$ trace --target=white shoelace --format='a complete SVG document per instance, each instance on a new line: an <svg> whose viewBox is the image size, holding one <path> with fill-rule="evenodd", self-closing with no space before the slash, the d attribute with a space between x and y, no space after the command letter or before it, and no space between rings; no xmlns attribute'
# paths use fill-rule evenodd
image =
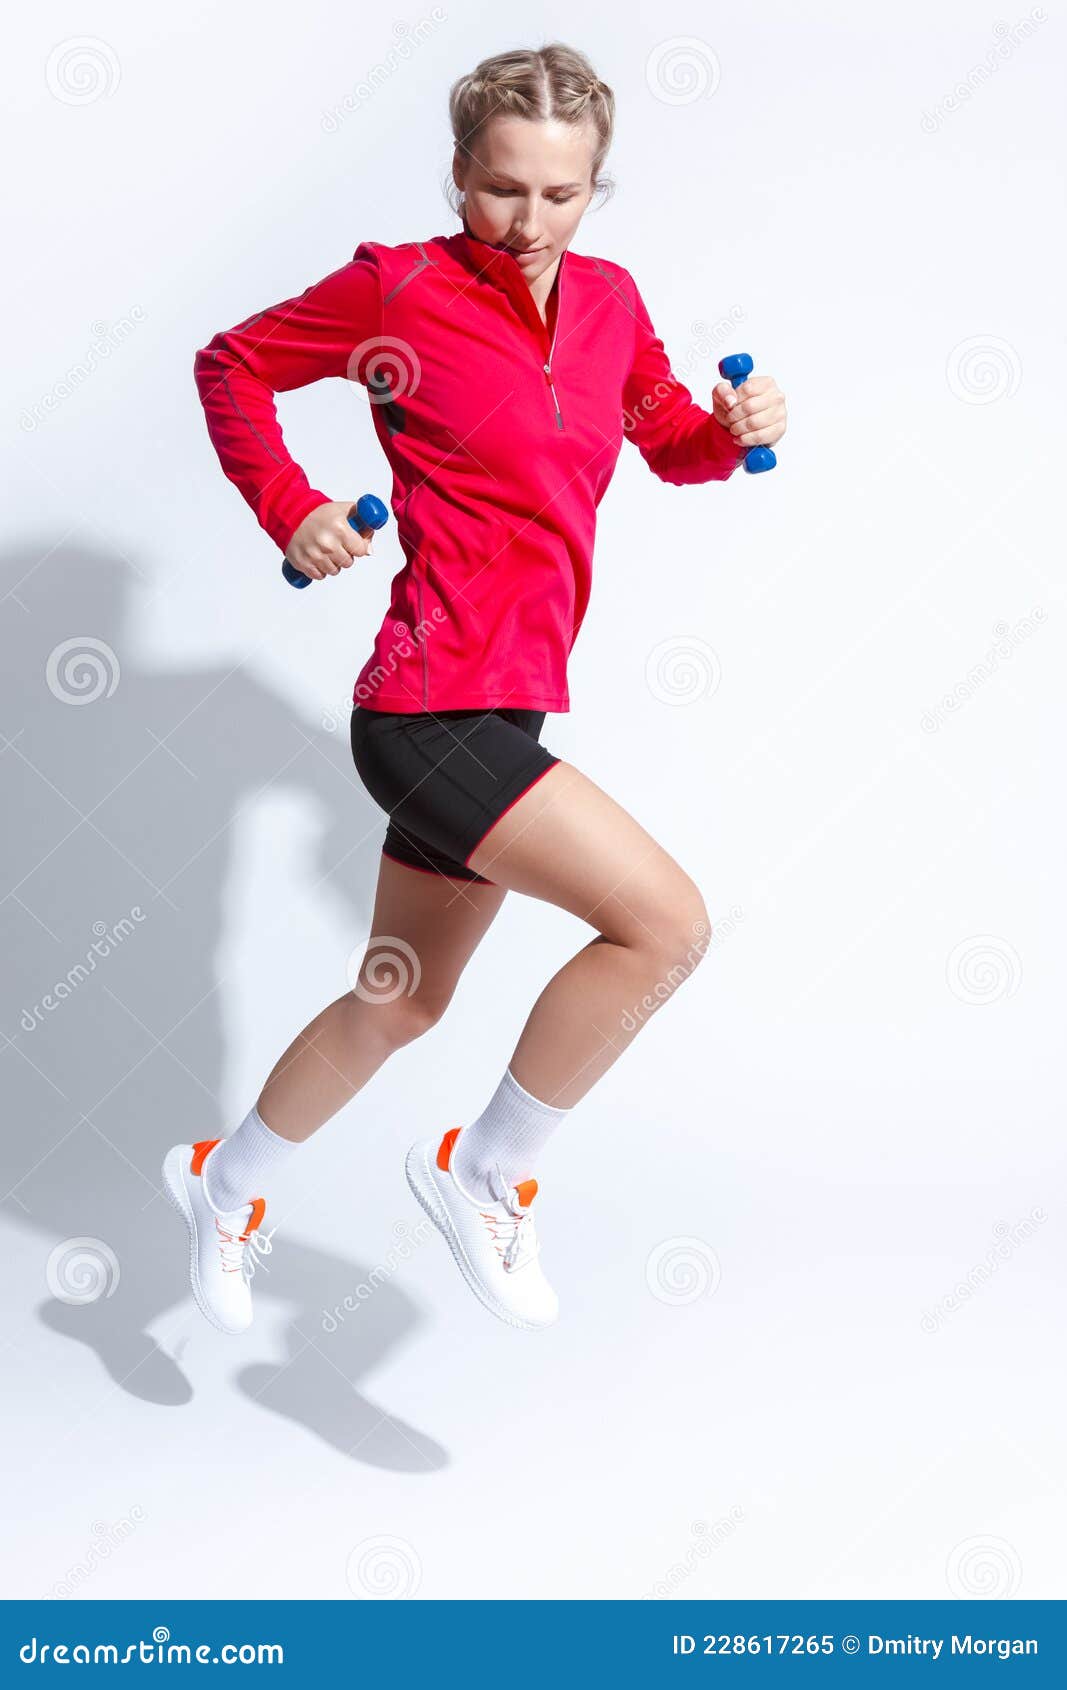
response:
<svg viewBox="0 0 1067 1690"><path fill-rule="evenodd" d="M250 1235L247 1244L243 1243L239 1233L223 1226L216 1216L216 1228L223 1265L226 1271L241 1271L246 1282L250 1284L262 1256L269 1254L272 1249L273 1229L270 1234L264 1234L258 1229Z"/></svg>
<svg viewBox="0 0 1067 1690"><path fill-rule="evenodd" d="M534 1219L530 1207L521 1205L516 1188L506 1182L498 1162L493 1169L500 1190L495 1199L505 1206L507 1217L493 1216L494 1224L500 1229L497 1236L507 1244L502 1256L505 1269L512 1270L538 1254L539 1246Z"/></svg>

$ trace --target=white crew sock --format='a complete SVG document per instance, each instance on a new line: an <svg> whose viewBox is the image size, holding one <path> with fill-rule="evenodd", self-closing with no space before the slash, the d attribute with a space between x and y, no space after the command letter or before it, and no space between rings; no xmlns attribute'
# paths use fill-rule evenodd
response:
<svg viewBox="0 0 1067 1690"><path fill-rule="evenodd" d="M297 1143L281 1137L267 1126L254 1105L237 1129L208 1153L202 1167L203 1190L209 1205L219 1213L230 1213L250 1205L255 1197L265 1197L264 1185L282 1160L297 1147Z"/></svg>
<svg viewBox="0 0 1067 1690"><path fill-rule="evenodd" d="M479 1199L492 1199L493 1192L487 1175L498 1162L507 1184L512 1185L532 1176L535 1158L558 1123L570 1111L553 1107L532 1096L517 1081L508 1067L485 1111L471 1124L461 1131L455 1145L451 1165L462 1188Z"/></svg>

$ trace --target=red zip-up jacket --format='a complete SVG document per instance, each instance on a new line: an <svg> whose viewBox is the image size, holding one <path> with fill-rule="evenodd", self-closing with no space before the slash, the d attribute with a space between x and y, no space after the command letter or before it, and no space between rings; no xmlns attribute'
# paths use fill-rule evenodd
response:
<svg viewBox="0 0 1067 1690"><path fill-rule="evenodd" d="M568 711L567 662L589 601L596 515L627 434L659 478L678 485L727 479L747 451L675 378L631 274L617 263L564 250L543 323L516 257L473 236L465 222L461 232L393 246L364 241L349 262L296 296L219 333L195 355L195 377L213 444L225 470L283 553L300 522L330 495L314 490L284 445L272 395L330 376L357 380L369 390L374 428L393 473L391 503L405 562L392 581L390 603L371 654L356 679L352 700L372 709L406 712L507 707ZM372 487L375 475L365 468L359 480Z"/></svg>

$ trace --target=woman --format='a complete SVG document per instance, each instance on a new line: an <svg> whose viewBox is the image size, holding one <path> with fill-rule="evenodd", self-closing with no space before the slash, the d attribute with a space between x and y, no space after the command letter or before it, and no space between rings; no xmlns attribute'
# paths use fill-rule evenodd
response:
<svg viewBox="0 0 1067 1690"><path fill-rule="evenodd" d="M698 886L641 825L586 776L539 744L545 712L569 710L565 665L587 607L596 513L627 432L657 477L680 485L727 479L753 444L775 444L785 431L785 401L772 377L751 377L739 393L720 381L709 414L674 377L632 277L619 264L570 251L611 142L615 100L583 54L559 44L489 58L452 87L453 180L460 193L461 232L391 247L369 241L324 281L218 335L196 357L197 384L221 464L288 559L314 582L338 575L371 548L347 520L353 503L314 490L283 444L271 395L333 374L361 382L371 397L376 432L394 473L392 502L404 557L373 652L355 682L350 742L358 775L388 816L370 939L355 989L324 1009L282 1055L247 1118L229 1138L173 1147L163 1166L168 1191L190 1228L192 1289L203 1312L225 1331L242 1331L251 1321L251 1283L272 1174L282 1159L349 1101L391 1054L437 1022L464 968L511 888L568 910L597 930L538 997L498 1086L477 1119L411 1146L408 1183L445 1238L468 1285L490 1311L516 1327L540 1328L556 1320L557 1298L541 1268L532 1209L538 1156L550 1134L624 1050L638 1028L627 1010L653 991L659 1001L689 974L708 945L708 919ZM383 995L372 986L383 952L413 960L412 989Z"/></svg>

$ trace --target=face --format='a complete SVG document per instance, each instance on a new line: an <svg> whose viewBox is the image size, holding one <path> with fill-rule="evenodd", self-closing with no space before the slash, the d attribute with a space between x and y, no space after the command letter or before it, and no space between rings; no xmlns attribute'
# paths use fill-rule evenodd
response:
<svg viewBox="0 0 1067 1690"><path fill-rule="evenodd" d="M512 251L528 283L553 266L570 243L592 196L591 172L597 137L592 124L572 125L555 120L535 121L503 115L492 118L467 150L457 149L453 166L453 179L464 194L467 222L476 238Z"/></svg>

